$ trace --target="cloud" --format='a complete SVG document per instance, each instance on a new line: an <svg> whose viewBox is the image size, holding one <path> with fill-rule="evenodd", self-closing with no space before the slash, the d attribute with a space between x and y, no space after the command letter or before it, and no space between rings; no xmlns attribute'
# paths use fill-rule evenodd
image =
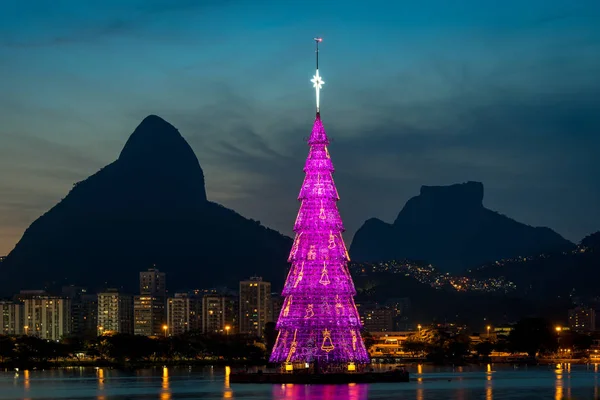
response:
<svg viewBox="0 0 600 400"><path fill-rule="evenodd" d="M342 199L339 204L350 235L368 218L375 215L391 222L406 200L417 194L421 184L448 184L478 179L486 184L486 205L526 223L551 226L575 241L600 225L594 202L600 195L600 189L596 182L600 164L594 149L600 148L600 84L591 81L582 82L577 76L554 85L555 71L540 71L525 64L508 66L526 75L536 74L528 83L509 79L490 81L473 78L467 71L459 81L445 80L449 87L444 96L415 101L394 101L397 87L363 90L360 97L366 106L358 104L354 110L325 112L322 117L332 142L330 149L337 171L335 176ZM261 220L268 225L289 234L298 205L294 201L303 178L302 169L307 150L303 140L310 132L311 114L305 110L265 115L257 119L256 115L264 111L249 98L244 98L232 88L225 88L210 107L195 109L182 115L173 115L173 121L194 146L207 176L209 196L246 215ZM215 197L211 194L228 192L219 188L235 184L237 196Z"/></svg>
<svg viewBox="0 0 600 400"><path fill-rule="evenodd" d="M35 7L25 2L11 6L0 19L11 20L17 19L24 22L24 27L15 26L12 30L0 30L0 45L9 48L30 48L89 43L106 38L128 36L150 40L158 40L173 39L176 35L177 25L166 30L162 29L156 31L150 27L159 20L163 23L171 19L182 19L191 15L202 16L227 6L235 2L227 0L152 0L118 1L108 0L100 3L84 2L68 0L61 2L57 2L51 7ZM44 28L39 30L38 24Z"/></svg>
<svg viewBox="0 0 600 400"><path fill-rule="evenodd" d="M303 139L309 135L314 111L309 80L313 59L305 60L296 47L307 32L330 20L338 43L327 50L324 66L323 119L332 142L330 149L337 171L335 177L342 199L339 205L350 235L370 216L392 221L406 200L417 194L420 186L480 180L486 184L486 205L527 223L550 226L574 240L600 227L597 148L599 143L600 85L595 77L600 67L600 38L592 23L582 23L584 17L570 12L529 10L525 17L506 6L503 14L485 9L481 21L455 6L441 5L458 14L440 21L430 12L402 13L407 22L424 26L369 25L369 42L360 42L361 31L347 24L348 10L332 9L316 19L300 12L291 27L275 8L268 16L246 1L232 1L227 11L216 1L137 1L117 4L108 0L101 3L66 1L67 9L38 9L16 3L24 15L9 15L19 29L0 19L0 45L60 46L23 51L0 47L0 65L6 76L13 76L1 98L0 193L16 190L12 199L4 200L5 213L21 213L30 221L64 195L74 182L114 160L127 137L143 117L154 112L174 124L193 147L206 174L208 197L290 235L298 205L295 200L303 178L302 169L308 148ZM370 7L371 17L381 17L379 7ZM374 25L360 15L351 21ZM86 44L75 49L63 46L70 43ZM252 8L256 15L246 14L243 6ZM334 24L336 18L346 23L346 28ZM228 45L212 43L215 37ZM293 14L298 10L281 6Z"/></svg>

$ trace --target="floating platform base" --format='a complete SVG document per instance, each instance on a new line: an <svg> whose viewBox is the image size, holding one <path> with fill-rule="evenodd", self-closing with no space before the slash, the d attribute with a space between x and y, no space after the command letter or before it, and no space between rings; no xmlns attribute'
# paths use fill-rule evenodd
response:
<svg viewBox="0 0 600 400"><path fill-rule="evenodd" d="M230 373L230 383L237 383L256 384L260 383L273 384L337 384L360 383L388 383L409 382L409 375L407 371L398 371L355 373L332 373L320 374L298 373Z"/></svg>

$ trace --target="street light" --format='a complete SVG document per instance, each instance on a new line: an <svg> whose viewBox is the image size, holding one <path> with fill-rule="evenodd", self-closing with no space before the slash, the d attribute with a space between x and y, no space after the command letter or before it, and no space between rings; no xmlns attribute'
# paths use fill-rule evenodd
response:
<svg viewBox="0 0 600 400"><path fill-rule="evenodd" d="M102 336L103 334L103 330L105 329L101 326L98 327L99 335L97 336Z"/></svg>
<svg viewBox="0 0 600 400"><path fill-rule="evenodd" d="M27 325L24 326L25 331L25 335L28 335L28 332L29 326Z"/></svg>
<svg viewBox="0 0 600 400"><path fill-rule="evenodd" d="M231 328L229 325L226 325L225 327L226 335L229 335L229 332Z"/></svg>
<svg viewBox="0 0 600 400"><path fill-rule="evenodd" d="M489 324L487 327L487 336L489 340L490 335L490 331L491 327Z"/></svg>
<svg viewBox="0 0 600 400"><path fill-rule="evenodd" d="M421 328L422 328L421 324L418 324L417 329L418 327L419 334L421 332Z"/></svg>
<svg viewBox="0 0 600 400"><path fill-rule="evenodd" d="M164 329L164 335L166 339L168 332L168 327L166 324L162 326L163 331Z"/></svg>
<svg viewBox="0 0 600 400"><path fill-rule="evenodd" d="M560 332L562 331L562 327L560 326L556 326L555 329L557 333L557 346L560 351Z"/></svg>

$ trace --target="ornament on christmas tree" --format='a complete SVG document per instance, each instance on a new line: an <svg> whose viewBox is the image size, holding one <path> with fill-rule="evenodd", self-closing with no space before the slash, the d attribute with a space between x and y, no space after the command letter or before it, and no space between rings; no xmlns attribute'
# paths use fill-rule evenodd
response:
<svg viewBox="0 0 600 400"><path fill-rule="evenodd" d="M325 329L323 332L323 341L321 347L322 350L328 353L333 350L334 350L335 347L331 339L331 334L329 330Z"/></svg>
<svg viewBox="0 0 600 400"><path fill-rule="evenodd" d="M316 252L315 247L314 245L311 245L307 256L307 260L311 260L309 261L315 260L316 256Z"/></svg>
<svg viewBox="0 0 600 400"><path fill-rule="evenodd" d="M329 241L328 249L330 249L331 250L335 248L336 244L335 243L335 237L331 231L330 230Z"/></svg>
<svg viewBox="0 0 600 400"><path fill-rule="evenodd" d="M325 263L324 264L320 280L319 281L320 284L324 285L328 285L331 283L329 279L327 271L327 267Z"/></svg>
<svg viewBox="0 0 600 400"><path fill-rule="evenodd" d="M343 306L340 301L339 296L340 295L336 295L335 301L336 301L335 309L338 316L342 314Z"/></svg>
<svg viewBox="0 0 600 400"><path fill-rule="evenodd" d="M344 228L336 203L340 199L333 179L334 168L328 148L329 141L322 123L319 106L320 91L324 82L319 75L317 63L317 72L313 79L317 97L317 111L312 131L308 140L309 150L304 167L305 176L298 198L300 205L294 226L295 238L288 261L292 264L282 295L287 299L277 321L276 329L280 332L269 360L274 363L293 362L307 363L318 359L320 364L335 363L369 363L369 358L363 342L357 334L361 328L360 318L353 299L356 292L347 265L349 257L342 235ZM287 340L293 336L293 341Z"/></svg>
<svg viewBox="0 0 600 400"><path fill-rule="evenodd" d="M323 203L321 201L321 206L319 216L319 218L324 220L325 219L327 218L325 214L325 211L323 207Z"/></svg>
<svg viewBox="0 0 600 400"><path fill-rule="evenodd" d="M304 318L310 318L314 316L314 309L313 304L309 304L307 305L306 314Z"/></svg>
<svg viewBox="0 0 600 400"><path fill-rule="evenodd" d="M291 359L297 349L297 339L296 341L297 335L297 328L294 333L294 335L293 340L291 344L290 349L286 362L290 362Z"/></svg>
<svg viewBox="0 0 600 400"><path fill-rule="evenodd" d="M287 299L286 305L283 310L282 315L285 317L287 317L289 313L292 301L292 295L290 295Z"/></svg>
<svg viewBox="0 0 600 400"><path fill-rule="evenodd" d="M304 272L303 271L304 266L304 262L303 262L300 268L300 270L297 275L297 277L294 284L294 288L296 288L302 280Z"/></svg>

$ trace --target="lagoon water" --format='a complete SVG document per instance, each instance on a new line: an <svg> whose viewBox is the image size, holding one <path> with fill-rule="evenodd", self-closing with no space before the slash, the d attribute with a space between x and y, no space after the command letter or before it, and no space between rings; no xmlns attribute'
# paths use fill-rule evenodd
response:
<svg viewBox="0 0 600 400"><path fill-rule="evenodd" d="M551 367L516 367L504 365L495 365L452 368L439 368L428 366L410 366L411 382L394 384L344 385L248 385L230 384L227 377L228 368L216 367L176 367L123 371L108 369L77 368L41 371L0 372L0 399L54 399L135 400L150 399L165 400L188 399L223 399L340 400L395 399L434 400L464 400L471 399L494 400L534 399L556 399L583 400L600 399L600 371L597 365L566 365L561 368Z"/></svg>

